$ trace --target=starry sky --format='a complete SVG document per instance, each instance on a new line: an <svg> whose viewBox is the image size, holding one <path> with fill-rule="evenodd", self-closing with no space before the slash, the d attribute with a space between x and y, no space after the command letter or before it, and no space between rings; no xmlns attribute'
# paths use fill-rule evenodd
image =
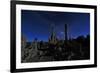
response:
<svg viewBox="0 0 100 73"><path fill-rule="evenodd" d="M39 41L43 40L44 41L48 41L48 39L50 36L51 28L50 28L52 24L56 27L54 27L55 29L56 35L58 39L64 39L64 24L67 24L68 26L68 37L74 38L78 38L77 37L82 35L85 36L89 34L90 34L90 14L88 13L67 12L60 12L46 11L42 11L26 10L21 10L21 33L25 38L26 36L27 41L33 41L36 37Z"/></svg>

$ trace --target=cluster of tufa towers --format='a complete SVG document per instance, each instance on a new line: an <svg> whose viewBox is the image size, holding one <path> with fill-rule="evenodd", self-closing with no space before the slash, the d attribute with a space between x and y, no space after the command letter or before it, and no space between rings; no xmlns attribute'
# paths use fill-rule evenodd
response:
<svg viewBox="0 0 100 73"><path fill-rule="evenodd" d="M37 48L40 48L40 45L37 39L35 39L32 43L31 41L31 45L27 47L28 43L27 45L27 41L25 37L23 36L22 35L21 42L21 49L22 53L21 51L22 62L26 62L30 60L30 61L33 61L34 57L37 56L37 55L39 51L38 52L39 49ZM54 45L56 45L57 44L59 40L56 35L55 29L55 25L53 24L51 25L50 26L50 30L51 30L49 39L48 43ZM66 42L67 44L68 37L68 33L67 24L65 24L64 27L64 42L67 46ZM43 48L43 47L42 46L42 48ZM41 51L40 50L40 52L41 52ZM32 59L33 60L31 60L31 59ZM35 60L34 59L34 61L35 61Z"/></svg>

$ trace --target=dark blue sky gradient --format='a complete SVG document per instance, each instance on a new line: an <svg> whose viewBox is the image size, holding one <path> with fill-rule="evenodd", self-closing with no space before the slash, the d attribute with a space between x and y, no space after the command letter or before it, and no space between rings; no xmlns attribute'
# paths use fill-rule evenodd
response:
<svg viewBox="0 0 100 73"><path fill-rule="evenodd" d="M55 28L56 34L59 39L64 39L64 24L68 24L68 35L73 38L75 38L81 35L87 36L85 35L90 34L90 14L88 13L83 13L67 12L59 12L43 11L36 11L26 10L22 10L21 13L21 34L25 36L28 42L29 41L33 41L35 37L36 38L39 40L49 41L48 40L48 39L50 36L50 26L51 24L55 24Z"/></svg>

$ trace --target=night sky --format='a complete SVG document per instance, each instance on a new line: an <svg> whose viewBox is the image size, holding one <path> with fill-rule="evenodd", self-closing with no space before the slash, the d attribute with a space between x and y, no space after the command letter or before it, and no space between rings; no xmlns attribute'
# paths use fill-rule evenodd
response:
<svg viewBox="0 0 100 73"><path fill-rule="evenodd" d="M90 34L90 14L88 13L84 13L68 12L60 12L44 11L36 11L26 10L22 10L21 13L21 33L25 38L26 36L27 41L33 41L36 37L39 41L43 40L44 41L48 41L48 39L50 36L50 25L54 24L55 26L55 30L57 37L57 38L62 39L64 39L64 24L68 24L68 36L72 38L77 38L77 37L82 35L85 36L89 34Z"/></svg>

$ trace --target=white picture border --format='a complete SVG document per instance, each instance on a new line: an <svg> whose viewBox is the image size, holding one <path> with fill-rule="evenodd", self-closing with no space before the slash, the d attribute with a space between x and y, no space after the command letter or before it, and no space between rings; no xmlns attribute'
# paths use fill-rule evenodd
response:
<svg viewBox="0 0 100 73"><path fill-rule="evenodd" d="M53 67L62 66L66 66L81 65L85 65L94 64L94 9L82 8L65 7L61 7L47 6L42 6L38 5L40 6L34 5L23 5L17 4L16 7L16 69L32 68L36 68L47 67ZM26 63L21 63L21 10L36 10L47 11L51 11L66 12L77 12L86 13L90 13L90 37L91 35L90 40L90 60L83 60L69 61L62 61L56 62L58 61L52 62L40 62Z"/></svg>

